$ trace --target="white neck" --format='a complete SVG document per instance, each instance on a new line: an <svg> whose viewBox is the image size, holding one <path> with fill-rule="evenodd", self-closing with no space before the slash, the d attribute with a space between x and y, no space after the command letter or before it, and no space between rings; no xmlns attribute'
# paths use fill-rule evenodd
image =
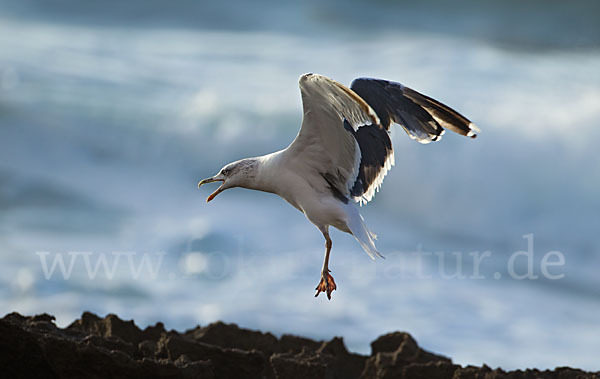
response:
<svg viewBox="0 0 600 379"><path fill-rule="evenodd" d="M240 187L272 193L277 193L276 183L278 182L277 178L280 164L280 151L250 159L254 160L252 169L244 183L240 184Z"/></svg>

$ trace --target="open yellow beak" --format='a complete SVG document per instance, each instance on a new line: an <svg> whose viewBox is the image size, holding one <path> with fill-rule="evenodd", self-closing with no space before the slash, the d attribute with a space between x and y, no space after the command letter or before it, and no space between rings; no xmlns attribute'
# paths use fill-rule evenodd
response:
<svg viewBox="0 0 600 379"><path fill-rule="evenodd" d="M214 199L223 189L222 188L225 181L226 180L218 178L212 177L211 178L207 178L202 180L198 183L198 188L204 184L209 183L216 182L218 181L223 182L220 187L209 196L206 200L207 203Z"/></svg>

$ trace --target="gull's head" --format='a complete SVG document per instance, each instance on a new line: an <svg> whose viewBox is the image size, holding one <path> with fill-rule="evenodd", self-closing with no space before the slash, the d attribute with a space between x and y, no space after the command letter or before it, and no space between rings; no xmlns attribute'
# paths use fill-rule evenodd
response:
<svg viewBox="0 0 600 379"><path fill-rule="evenodd" d="M227 189L237 187L248 187L254 178L255 176L255 172L256 160L252 158L248 158L228 164L221 169L215 176L201 180L198 184L199 189L203 184L215 182L222 182L222 184L208 197L206 201L209 202L213 199L220 193Z"/></svg>

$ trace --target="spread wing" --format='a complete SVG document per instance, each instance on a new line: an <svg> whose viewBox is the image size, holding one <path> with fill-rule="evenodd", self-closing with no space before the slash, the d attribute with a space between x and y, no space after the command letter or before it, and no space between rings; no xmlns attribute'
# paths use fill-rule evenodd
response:
<svg viewBox="0 0 600 379"><path fill-rule="evenodd" d="M382 126L389 130L391 123L396 123L402 126L409 136L421 143L427 143L439 140L444 133L444 128L468 137L475 138L476 133L480 131L471 121L453 109L432 98L418 92L399 83L379 79L365 78L358 78L352 82L351 89L360 96L374 109L381 121Z"/></svg>
<svg viewBox="0 0 600 379"><path fill-rule="evenodd" d="M390 129L392 123L400 124L410 137L424 144L441 139L445 127L459 134L474 138L479 130L473 123L451 108L431 98L398 83L378 79L360 78L352 82L351 89L370 105L379 117L382 128L367 127L358 129L354 134L362 152L362 159L357 179L351 193L357 201L362 204L371 200L375 193L380 187L386 174L394 163L392 146L386 131Z"/></svg>
<svg viewBox="0 0 600 379"><path fill-rule="evenodd" d="M400 124L410 137L423 144L439 140L446 128L473 139L479 130L473 123L451 108L431 98L398 83L378 79L362 78L354 80L350 89L326 77L315 74L306 74L300 77L299 84L302 96L304 116L300 132L288 149L295 162L294 166L315 188L328 187L344 202L350 197L361 204L370 201L381 186L384 178L394 164L394 154L388 132L392 123Z"/></svg>
<svg viewBox="0 0 600 379"><path fill-rule="evenodd" d="M365 152L355 136L368 128L382 130L389 143L389 137L380 124L379 119L374 111L364 100L351 90L337 82L318 74L304 74L299 81L303 104L303 119L302 126L297 137L288 148L288 152L295 160L294 165L317 189L319 181L332 189L334 194L347 201L347 197L355 197L354 188ZM391 151L391 143L387 144Z"/></svg>

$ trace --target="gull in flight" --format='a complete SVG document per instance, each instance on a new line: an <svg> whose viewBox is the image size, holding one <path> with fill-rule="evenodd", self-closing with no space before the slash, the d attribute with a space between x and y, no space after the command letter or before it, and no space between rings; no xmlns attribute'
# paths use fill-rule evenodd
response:
<svg viewBox="0 0 600 379"><path fill-rule="evenodd" d="M303 105L303 121L298 135L287 148L267 155L244 159L225 165L215 176L201 180L197 186L213 182L223 182L207 199L208 203L226 189L239 187L277 194L305 215L324 235L326 251L320 279L315 297L324 291L331 300L331 292L337 288L329 269L329 261L332 244L329 234L330 225L352 235L371 258L383 257L377 250L375 244L376 235L368 229L355 203L362 205L370 201L379 189L386 174L394 164L394 155L389 133L392 124L399 124L410 138L424 144L439 140L447 129L464 136L474 138L479 130L474 124L456 111L438 101L396 82L369 78L356 78L349 88L325 76L310 73L300 76L299 83Z"/></svg>

